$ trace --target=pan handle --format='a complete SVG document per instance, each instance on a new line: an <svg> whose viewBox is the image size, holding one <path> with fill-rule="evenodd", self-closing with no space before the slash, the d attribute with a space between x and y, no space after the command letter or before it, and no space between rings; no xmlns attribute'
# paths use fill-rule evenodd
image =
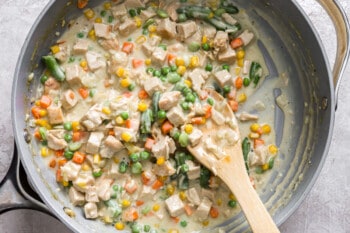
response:
<svg viewBox="0 0 350 233"><path fill-rule="evenodd" d="M349 21L346 15L344 10L339 3L335 0L317 0L326 11L329 16L333 22L336 31L337 41L337 46L336 59L333 68L333 82L335 89L336 103L338 98L339 85L347 64L349 58L350 30Z"/></svg>

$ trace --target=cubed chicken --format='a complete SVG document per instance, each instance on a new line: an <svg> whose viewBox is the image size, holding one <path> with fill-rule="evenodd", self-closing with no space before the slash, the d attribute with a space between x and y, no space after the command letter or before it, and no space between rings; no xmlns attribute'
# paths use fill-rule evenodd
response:
<svg viewBox="0 0 350 233"><path fill-rule="evenodd" d="M181 92L177 91L169 91L171 92L166 92L161 95L159 102L159 108L166 111L173 107L174 107L178 104L181 97Z"/></svg>
<svg viewBox="0 0 350 233"><path fill-rule="evenodd" d="M146 10L142 10L140 14L140 18L144 21L145 21L150 18L154 17L156 14L156 12L151 8L147 8Z"/></svg>
<svg viewBox="0 0 350 233"><path fill-rule="evenodd" d="M114 180L108 179L104 179L102 180L98 180L100 181L96 182L96 188L98 196L101 200L106 201L110 199L111 193L111 185L113 181Z"/></svg>
<svg viewBox="0 0 350 233"><path fill-rule="evenodd" d="M205 80L208 76L208 75L204 70L197 68L195 70L190 73L189 78L192 84L192 88L200 95L201 92L202 94L202 86L205 82Z"/></svg>
<svg viewBox="0 0 350 233"><path fill-rule="evenodd" d="M170 2L166 5L164 9L166 10L169 16L172 21L176 22L178 19L177 9L179 8L181 3L177 1L172 1Z"/></svg>
<svg viewBox="0 0 350 233"><path fill-rule="evenodd" d="M203 35L207 35L205 36L209 39L214 39L215 35L216 35L216 31L215 27L214 27L210 25L206 24L204 25L203 26Z"/></svg>
<svg viewBox="0 0 350 233"><path fill-rule="evenodd" d="M128 63L129 57L126 53L122 52L116 52L111 55L110 61L108 61L108 72L111 74L116 74L117 70L121 67L125 67Z"/></svg>
<svg viewBox="0 0 350 233"><path fill-rule="evenodd" d="M96 186L90 186L88 187L87 188L85 194L85 200L88 202L99 202L99 199L97 193Z"/></svg>
<svg viewBox="0 0 350 233"><path fill-rule="evenodd" d="M220 85L222 87L226 85L231 85L233 82L231 74L225 69L223 70L221 70L215 73L214 76L216 80Z"/></svg>
<svg viewBox="0 0 350 233"><path fill-rule="evenodd" d="M50 92L55 92L59 90L61 85L55 78L51 77L49 77L45 83L44 90L44 92L46 95L50 95ZM66 75L67 77L67 74Z"/></svg>
<svg viewBox="0 0 350 233"><path fill-rule="evenodd" d="M176 23L171 21L169 18L168 18L161 20L161 21L158 26L157 29L158 34L165 38L170 39L176 38L175 37L177 32L176 31Z"/></svg>
<svg viewBox="0 0 350 233"><path fill-rule="evenodd" d="M168 136L162 138L153 145L152 150L153 155L157 158L162 157L163 157L166 159L168 159L170 154L174 153L175 149L175 143L173 139Z"/></svg>
<svg viewBox="0 0 350 233"><path fill-rule="evenodd" d="M176 106L169 110L166 115L169 121L176 127L177 127L184 124L186 122L186 118L185 114L184 114L182 109L178 106Z"/></svg>
<svg viewBox="0 0 350 233"><path fill-rule="evenodd" d="M73 180L73 185L77 190L85 193L87 188L95 184L95 180L93 176L92 175L91 171L85 171L81 170L78 175L76 179Z"/></svg>
<svg viewBox="0 0 350 233"><path fill-rule="evenodd" d="M48 130L46 137L48 145L49 148L55 150L61 150L66 148L67 147L67 143L64 139L63 137L64 133L64 130Z"/></svg>
<svg viewBox="0 0 350 233"><path fill-rule="evenodd" d="M218 111L214 109L212 109L211 114L211 119L218 125L223 125L225 122L225 117Z"/></svg>
<svg viewBox="0 0 350 233"><path fill-rule="evenodd" d="M195 210L195 214L200 220L204 220L208 218L209 212L211 208L212 204L212 203L208 198L204 197L201 202L196 211Z"/></svg>
<svg viewBox="0 0 350 233"><path fill-rule="evenodd" d="M74 45L73 48L73 53L76 54L85 54L88 50L89 45L89 41L85 39L77 39L77 40Z"/></svg>
<svg viewBox="0 0 350 233"><path fill-rule="evenodd" d="M85 149L87 153L94 154L98 153L101 145L102 140L104 137L104 133L102 132L92 132L90 135L86 145L86 149Z"/></svg>
<svg viewBox="0 0 350 233"><path fill-rule="evenodd" d="M228 45L228 41L229 37L228 38L228 33L223 31L217 31L217 32L214 39L214 47L219 51L225 51L227 49Z"/></svg>
<svg viewBox="0 0 350 233"><path fill-rule="evenodd" d="M141 47L141 48L143 52L147 57L151 56L154 50L155 50L155 46L151 45L148 41L144 43L143 43Z"/></svg>
<svg viewBox="0 0 350 233"><path fill-rule="evenodd" d="M202 34L201 30L198 29L195 33L186 39L185 38L185 42L184 40L185 44L189 44L195 42L199 44L201 44L202 39L203 37L202 38Z"/></svg>
<svg viewBox="0 0 350 233"><path fill-rule="evenodd" d="M112 39L100 40L98 41L101 46L106 50L118 50L119 46L119 42L117 38L110 38Z"/></svg>
<svg viewBox="0 0 350 233"><path fill-rule="evenodd" d="M200 142L203 135L202 131L197 128L193 128L193 130L191 134L189 135L189 139L191 146L195 146Z"/></svg>
<svg viewBox="0 0 350 233"><path fill-rule="evenodd" d="M185 51L185 48L183 44L181 43L175 43L173 44L172 44L167 47L167 51L172 53L173 52L175 53Z"/></svg>
<svg viewBox="0 0 350 233"><path fill-rule="evenodd" d="M75 206L79 206L84 204L85 203L85 199L84 194L80 192L77 190L72 186L71 188L70 186L69 193L69 198L71 203Z"/></svg>
<svg viewBox="0 0 350 233"><path fill-rule="evenodd" d="M249 153L249 161L251 166L255 166L264 165L267 161L267 159L269 155L268 147L263 145L262 145L255 148L253 153Z"/></svg>
<svg viewBox="0 0 350 233"><path fill-rule="evenodd" d="M199 193L197 189L193 187L189 189L186 192L186 196L188 201L194 205L199 206L201 203L201 198Z"/></svg>
<svg viewBox="0 0 350 233"><path fill-rule="evenodd" d="M184 213L185 209L183 208L185 207L183 202L182 201L179 197L179 195L172 195L172 196L165 200L165 204L168 211L171 217L176 217Z"/></svg>
<svg viewBox="0 0 350 233"><path fill-rule="evenodd" d="M107 39L109 39L111 35L110 36L111 29L112 31L111 25L106 24L102 23L94 23L94 26L95 34L98 38L99 37Z"/></svg>
<svg viewBox="0 0 350 233"><path fill-rule="evenodd" d="M198 29L197 24L193 21L187 21L183 23L178 23L176 27L178 34L178 38L182 41L183 41L188 38L192 36Z"/></svg>
<svg viewBox="0 0 350 233"><path fill-rule="evenodd" d="M224 13L223 12L222 17L226 23L230 24L231 25L235 25L238 21L232 17L229 13Z"/></svg>
<svg viewBox="0 0 350 233"><path fill-rule="evenodd" d="M189 169L187 173L188 179L190 180L194 180L200 177L200 166L194 164L194 162L190 160L186 160L185 163L188 165Z"/></svg>
<svg viewBox="0 0 350 233"><path fill-rule="evenodd" d="M251 42L254 37L254 34L251 32L247 30L244 30L244 31L237 37L242 39L240 40L242 40L244 45L246 46L247 45Z"/></svg>
<svg viewBox="0 0 350 233"><path fill-rule="evenodd" d="M159 78L155 77L153 77L149 79L144 83L144 88L145 90L149 96L152 96L154 92L159 91L164 91L165 89L162 82Z"/></svg>
<svg viewBox="0 0 350 233"><path fill-rule="evenodd" d="M92 202L89 202L84 205L84 209L85 217L88 219L94 219L98 217L98 211L96 203Z"/></svg>
<svg viewBox="0 0 350 233"><path fill-rule="evenodd" d="M148 40L148 41L151 46L158 46L160 43L162 39L160 36L154 35Z"/></svg>
<svg viewBox="0 0 350 233"><path fill-rule="evenodd" d="M62 110L61 105L58 105L52 104L47 108L48 120L49 118L49 123L53 125L60 124L62 124L64 122L64 118Z"/></svg>
<svg viewBox="0 0 350 233"><path fill-rule="evenodd" d="M170 176L176 173L176 170L169 160L167 160L161 165L155 164L153 168L153 171L156 175L164 177L166 176Z"/></svg>
<svg viewBox="0 0 350 233"><path fill-rule="evenodd" d="M123 36L127 36L131 34L131 33L137 29L137 26L135 21L131 19L127 18L121 25L120 23L119 29L119 33Z"/></svg>
<svg viewBox="0 0 350 233"><path fill-rule="evenodd" d="M69 85L75 85L73 84L80 85L82 83L81 74L82 70L80 66L76 64L72 65L67 65L65 69L66 81L67 81Z"/></svg>
<svg viewBox="0 0 350 233"><path fill-rule="evenodd" d="M95 71L103 67L105 67L106 64L104 60L103 59L101 54L93 51L88 51L85 55L89 68L91 71Z"/></svg>
<svg viewBox="0 0 350 233"><path fill-rule="evenodd" d="M201 190L201 194L202 196L207 198L212 201L216 200L215 199L215 195L216 195L215 191L214 191L210 189L202 188Z"/></svg>
<svg viewBox="0 0 350 233"><path fill-rule="evenodd" d="M259 119L258 115L247 113L249 112L241 112L243 113L239 114L238 118L239 120L244 122L247 121L255 121Z"/></svg>
<svg viewBox="0 0 350 233"><path fill-rule="evenodd" d="M249 60L244 60L242 72L244 75L248 75L250 71L251 63L251 61Z"/></svg>
<svg viewBox="0 0 350 233"><path fill-rule="evenodd" d="M125 4L124 2L126 8L130 9L131 8L144 8L145 6L143 2L145 1L142 0L127 0L129 1L125 1Z"/></svg>
<svg viewBox="0 0 350 233"><path fill-rule="evenodd" d="M124 147L122 143L115 137L111 135L109 135L104 141L104 145L110 148L115 152L117 152L123 149L124 149Z"/></svg>
<svg viewBox="0 0 350 233"><path fill-rule="evenodd" d="M67 45L66 46L63 42L62 44L59 44L59 52L55 53L54 56L60 63L64 63L68 58L68 55L69 53Z"/></svg>
<svg viewBox="0 0 350 233"><path fill-rule="evenodd" d="M221 62L225 62L231 64L235 62L236 60L236 52L237 51L233 50L229 45L226 50L221 52L217 55L218 60Z"/></svg>
<svg viewBox="0 0 350 233"><path fill-rule="evenodd" d="M123 16L125 16L127 14L127 10L124 4L120 4L116 5L111 8L112 13L114 17L114 18L119 19Z"/></svg>
<svg viewBox="0 0 350 233"><path fill-rule="evenodd" d="M77 103L78 101L78 99L75 93L70 89L69 89L63 93L61 101L62 103L62 107L66 110L73 108Z"/></svg>
<svg viewBox="0 0 350 233"><path fill-rule="evenodd" d="M147 200L151 200L155 197L154 196L157 191L158 190L153 189L152 186L143 185L140 192L139 197L139 198Z"/></svg>
<svg viewBox="0 0 350 233"><path fill-rule="evenodd" d="M167 54L165 50L164 49L160 47L156 47L153 52L151 58L152 58L152 62L156 63L154 64L158 64L160 65L164 64L164 62L166 58Z"/></svg>
<svg viewBox="0 0 350 233"><path fill-rule="evenodd" d="M102 124L103 118L102 112L100 111L100 107L97 103L96 105L92 106L81 120L82 125L89 131L95 130L98 126Z"/></svg>
<svg viewBox="0 0 350 233"><path fill-rule="evenodd" d="M81 168L81 165L79 164L77 164L70 160L62 166L61 167L61 173L64 181L70 181L75 180L78 176L79 172Z"/></svg>

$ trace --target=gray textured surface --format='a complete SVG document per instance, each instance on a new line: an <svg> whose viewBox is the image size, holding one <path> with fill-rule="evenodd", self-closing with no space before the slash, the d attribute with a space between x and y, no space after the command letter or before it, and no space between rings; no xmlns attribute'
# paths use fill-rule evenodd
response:
<svg viewBox="0 0 350 233"><path fill-rule="evenodd" d="M350 153L347 148L350 137L350 124L349 120L350 112L350 83L348 79L350 75L350 65L348 65L339 93L338 109L336 113L336 122L330 151L320 176L312 190L300 207L281 227L281 231L287 233L297 233L301 232L314 233L350 233L350 170ZM10 105L11 84L17 58L26 35L35 19L48 0L0 0L0 74L0 91L2 98L0 108L1 115L0 120L0 179L5 171L3 164L10 160L13 139L11 126ZM70 232L54 219L29 211L20 210L15 212L0 216L0 231L5 233L20 232ZM297 0L308 14L318 30L328 54L332 65L335 57L335 41L334 30L328 22L329 20L324 11L311 0ZM347 13L350 18L350 0L339 0Z"/></svg>

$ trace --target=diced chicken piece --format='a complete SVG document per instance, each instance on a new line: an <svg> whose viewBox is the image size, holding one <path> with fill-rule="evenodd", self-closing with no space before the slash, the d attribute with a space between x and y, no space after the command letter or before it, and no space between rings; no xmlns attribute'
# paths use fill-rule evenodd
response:
<svg viewBox="0 0 350 233"><path fill-rule="evenodd" d="M94 185L95 184L95 180L93 176L92 175L91 171L85 172L87 171L80 171L76 179L74 180L73 181L73 185L77 190L82 192L86 192L86 189L90 186Z"/></svg>
<svg viewBox="0 0 350 233"><path fill-rule="evenodd" d="M231 25L235 25L238 21L231 16L231 15L227 13L223 13L222 16L222 17L226 23L230 24Z"/></svg>
<svg viewBox="0 0 350 233"><path fill-rule="evenodd" d="M170 176L176 173L176 170L172 165L169 160L167 160L161 165L155 164L153 168L153 171L156 175L161 176Z"/></svg>
<svg viewBox="0 0 350 233"><path fill-rule="evenodd" d="M154 63L161 65L163 64L165 60L167 55L166 51L162 48L160 47L156 47L153 52L152 55L152 62L156 62Z"/></svg>
<svg viewBox="0 0 350 233"><path fill-rule="evenodd" d="M147 57L151 56L154 50L155 50L155 46L151 45L148 41L144 43L143 43L141 47L141 48L143 52Z"/></svg>
<svg viewBox="0 0 350 233"><path fill-rule="evenodd" d="M231 46L228 46L226 50L221 52L217 55L218 60L222 62L226 62L230 64L234 63L236 59L236 51L231 48Z"/></svg>
<svg viewBox="0 0 350 233"><path fill-rule="evenodd" d="M114 17L114 18L118 19L127 14L127 10L124 4L118 4L120 5L113 6L111 9L112 13Z"/></svg>
<svg viewBox="0 0 350 233"><path fill-rule="evenodd" d="M118 152L123 149L124 149L124 147L122 143L115 137L111 135L107 136L107 137L104 142L104 145L112 149L113 149L114 152Z"/></svg>
<svg viewBox="0 0 350 233"><path fill-rule="evenodd" d="M212 204L212 203L208 198L204 197L201 202L196 211L195 214L200 220L204 220L208 218L209 212L211 208Z"/></svg>
<svg viewBox="0 0 350 233"><path fill-rule="evenodd" d="M100 109L100 107L97 103L96 105L92 106L85 115L82 119L81 121L84 127L89 131L95 130L98 126L102 124L103 118L103 114Z"/></svg>
<svg viewBox="0 0 350 233"><path fill-rule="evenodd" d="M111 57L109 62L108 63L108 72L111 74L115 74L117 71L119 67L124 67L128 64L128 60L129 58L127 54L123 52L115 52Z"/></svg>
<svg viewBox="0 0 350 233"><path fill-rule="evenodd" d="M166 5L164 9L167 11L169 16L172 21L176 22L178 18L178 15L176 10L179 8L180 4L181 3L177 1L174 1L170 2L167 6Z"/></svg>
<svg viewBox="0 0 350 233"><path fill-rule="evenodd" d="M191 36L184 40L186 41L183 41L187 44L189 44L193 42L197 42L197 43L201 44L202 38L202 34L200 30L199 30L197 26L196 32Z"/></svg>
<svg viewBox="0 0 350 233"><path fill-rule="evenodd" d="M85 196L85 200L88 202L99 202L99 199L97 193L96 186L90 186L86 189Z"/></svg>
<svg viewBox="0 0 350 233"><path fill-rule="evenodd" d="M176 23L171 21L169 18L167 18L163 20L162 19L157 28L157 33L163 37L168 39L172 39L175 38L177 32L176 31Z"/></svg>
<svg viewBox="0 0 350 233"><path fill-rule="evenodd" d="M49 77L47 81L45 83L44 89L44 93L51 96L52 93L55 93L59 91L61 85L60 84L55 78L51 77Z"/></svg>
<svg viewBox="0 0 350 233"><path fill-rule="evenodd" d="M62 107L67 110L72 108L77 104L78 100L78 99L75 93L70 89L66 91L65 91L62 96L61 103L62 101Z"/></svg>
<svg viewBox="0 0 350 233"><path fill-rule="evenodd" d="M160 43L162 39L160 36L154 35L148 40L148 41L151 46L158 46Z"/></svg>
<svg viewBox="0 0 350 233"><path fill-rule="evenodd" d="M257 111L264 111L266 108L265 103L260 100L259 100L255 102L254 107Z"/></svg>
<svg viewBox="0 0 350 233"><path fill-rule="evenodd" d="M152 96L154 92L159 91L164 91L165 89L165 88L162 83L160 79L156 77L153 77L149 79L144 83L144 88L146 92L147 92L149 96Z"/></svg>
<svg viewBox="0 0 350 233"><path fill-rule="evenodd" d="M65 149L67 146L67 142L63 139L64 131L65 130L49 130L46 137L47 137L47 140L48 146L50 149L57 150Z"/></svg>
<svg viewBox="0 0 350 233"><path fill-rule="evenodd" d="M218 111L214 109L212 109L211 114L211 119L218 125L223 125L225 122L225 117Z"/></svg>
<svg viewBox="0 0 350 233"><path fill-rule="evenodd" d="M184 213L184 204L180 198L179 199L179 195L173 195L171 196L165 200L165 204L167 209L169 213L172 217L176 217Z"/></svg>
<svg viewBox="0 0 350 233"><path fill-rule="evenodd" d="M105 66L106 65L104 60L103 59L101 54L93 51L88 51L85 56L90 70L93 71L95 71Z"/></svg>
<svg viewBox="0 0 350 233"><path fill-rule="evenodd" d="M191 146L196 146L200 141L203 135L202 131L196 128L194 128L192 132L189 136L189 139Z"/></svg>
<svg viewBox="0 0 350 233"><path fill-rule="evenodd" d="M247 113L248 112L242 112L238 117L239 120L242 121L255 121L259 119L260 118L256 115Z"/></svg>
<svg viewBox="0 0 350 233"><path fill-rule="evenodd" d="M144 21L145 21L150 18L154 17L156 14L156 12L151 8L149 8L145 10L142 10L140 14L140 18Z"/></svg>
<svg viewBox="0 0 350 233"><path fill-rule="evenodd" d="M85 203L85 199L84 194L80 192L77 190L72 186L71 188L70 186L69 193L69 197L70 201L73 205L74 206L79 206L84 204Z"/></svg>
<svg viewBox="0 0 350 233"><path fill-rule="evenodd" d="M111 25L106 24L102 23L94 23L94 28L96 36L99 37L107 39L111 38L110 37L110 33L112 29Z"/></svg>
<svg viewBox="0 0 350 233"><path fill-rule="evenodd" d="M250 69L251 65L251 61L249 60L244 60L243 68L242 73L245 75L249 74Z"/></svg>
<svg viewBox="0 0 350 233"><path fill-rule="evenodd" d="M75 180L78 176L79 172L81 168L81 165L79 164L77 164L70 160L61 167L61 173L64 181L70 181Z"/></svg>
<svg viewBox="0 0 350 233"><path fill-rule="evenodd" d="M167 51L170 52L180 52L185 50L185 48L183 44L181 43L176 43L172 44L167 47Z"/></svg>
<svg viewBox="0 0 350 233"><path fill-rule="evenodd" d="M54 56L58 61L62 63L66 61L68 57L68 49L66 45L62 44L60 44L59 47L59 52L55 53Z"/></svg>
<svg viewBox="0 0 350 233"><path fill-rule="evenodd" d="M157 191L158 190L153 189L152 186L143 185L140 192L139 197L139 198L144 199L149 199L147 200L153 199L154 195Z"/></svg>
<svg viewBox="0 0 350 233"><path fill-rule="evenodd" d="M178 34L178 38L182 41L183 41L188 38L192 36L198 29L197 24L193 21L187 21L183 23L178 23L176 27Z"/></svg>
<svg viewBox="0 0 350 233"><path fill-rule="evenodd" d="M189 79L191 80L193 89L194 90L200 95L201 94L203 90L202 91L202 86L205 82L205 80L208 76L208 75L204 70L197 68L189 74Z"/></svg>
<svg viewBox="0 0 350 233"><path fill-rule="evenodd" d="M168 136L167 136L163 138L162 138L153 145L152 150L153 155L157 158L161 157L162 156L166 159L168 159L170 154L174 153L176 148L175 147L175 143L173 139Z"/></svg>
<svg viewBox="0 0 350 233"><path fill-rule="evenodd" d="M75 84L80 85L82 80L81 79L81 73L82 69L78 66L80 65L74 64L76 65L70 65L66 66L65 70L66 80L69 83L67 84L73 85ZM45 85L47 83L46 81Z"/></svg>
<svg viewBox="0 0 350 233"><path fill-rule="evenodd" d="M124 2L126 8L130 9L131 8L138 8L142 7L143 8L145 6L143 2L144 1L138 0L127 0L129 1L125 1L125 4Z"/></svg>
<svg viewBox="0 0 350 233"><path fill-rule="evenodd" d="M214 39L214 47L219 51L225 51L227 49L228 45L228 33L223 31L217 31L217 32Z"/></svg>
<svg viewBox="0 0 350 233"><path fill-rule="evenodd" d="M204 35L209 39L214 39L215 35L216 35L216 31L215 27L214 27L210 25L207 24L203 25L203 35Z"/></svg>
<svg viewBox="0 0 350 233"><path fill-rule="evenodd" d="M118 50L119 46L119 42L117 38L110 38L112 39L100 40L99 41L100 45L106 50Z"/></svg>
<svg viewBox="0 0 350 233"><path fill-rule="evenodd" d="M106 201L110 199L111 193L111 189L110 187L113 181L113 180L108 179L104 179L102 180L98 180L100 181L96 182L96 188L98 196L101 200Z"/></svg>
<svg viewBox="0 0 350 233"><path fill-rule="evenodd" d="M168 111L166 115L169 121L176 127L185 123L186 119L186 117L181 108L177 106Z"/></svg>
<svg viewBox="0 0 350 233"><path fill-rule="evenodd" d="M94 219L98 217L98 211L96 203L90 202L89 202L85 204L84 209L85 217L88 219Z"/></svg>
<svg viewBox="0 0 350 233"><path fill-rule="evenodd" d="M131 34L131 33L137 29L137 26L135 21L131 19L127 18L119 27L119 33L123 36L127 36Z"/></svg>
<svg viewBox="0 0 350 233"><path fill-rule="evenodd" d="M85 54L87 52L89 44L89 41L85 39L77 39L77 40L74 45L73 48L73 53L76 54Z"/></svg>
<svg viewBox="0 0 350 233"><path fill-rule="evenodd" d="M202 196L207 198L212 201L216 200L215 199L215 193L216 195L215 191L208 189L202 188L201 193Z"/></svg>
<svg viewBox="0 0 350 233"><path fill-rule="evenodd" d="M173 107L175 107L178 103L180 99L181 95L181 92L177 91L172 91L170 92L166 92L161 95L159 102L159 108L166 111Z"/></svg>
<svg viewBox="0 0 350 233"><path fill-rule="evenodd" d="M64 118L62 110L60 105L51 104L47 109L48 119L49 119L49 123L54 125L56 124L60 124L64 122Z"/></svg>
<svg viewBox="0 0 350 233"><path fill-rule="evenodd" d="M240 40L242 40L244 45L246 46L247 45L251 42L254 37L254 34L251 32L247 30L244 30L244 31L237 37L242 39Z"/></svg>
<svg viewBox="0 0 350 233"><path fill-rule="evenodd" d="M231 74L225 69L223 70L221 70L215 73L214 76L217 81L222 87L229 84L233 84L231 83L233 82Z"/></svg>
<svg viewBox="0 0 350 233"><path fill-rule="evenodd" d="M201 198L196 188L193 187L189 189L186 192L186 196L189 202L193 204L198 206L199 205L201 204Z"/></svg>
<svg viewBox="0 0 350 233"><path fill-rule="evenodd" d="M200 166L196 165L195 164L194 162L190 160L186 160L185 163L188 165L189 169L187 173L187 175L189 179L190 180L194 180L200 177Z"/></svg>
<svg viewBox="0 0 350 233"><path fill-rule="evenodd" d="M267 161L267 159L269 155L268 148L268 147L263 145L256 148L253 153L249 153L250 165L253 166L264 165Z"/></svg>
<svg viewBox="0 0 350 233"><path fill-rule="evenodd" d="M94 154L98 153L99 151L102 140L104 137L104 133L102 132L92 132L90 135L86 145L86 147L85 149L87 153Z"/></svg>

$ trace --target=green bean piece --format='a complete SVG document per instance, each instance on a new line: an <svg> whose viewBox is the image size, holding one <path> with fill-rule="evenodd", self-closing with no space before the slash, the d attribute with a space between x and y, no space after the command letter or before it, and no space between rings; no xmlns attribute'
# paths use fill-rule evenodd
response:
<svg viewBox="0 0 350 233"><path fill-rule="evenodd" d="M142 171L142 164L139 162L135 162L137 163L133 163L131 167L131 173L136 174L140 174Z"/></svg>
<svg viewBox="0 0 350 233"><path fill-rule="evenodd" d="M142 160L148 160L150 157L150 153L146 151L142 151L141 153L140 151L140 160L144 161Z"/></svg>
<svg viewBox="0 0 350 233"><path fill-rule="evenodd" d="M65 122L63 126L65 130L70 131L72 130L72 123L70 122Z"/></svg>
<svg viewBox="0 0 350 233"><path fill-rule="evenodd" d="M258 174L262 174L264 171L261 166L257 166L259 167L256 167L255 172Z"/></svg>
<svg viewBox="0 0 350 233"><path fill-rule="evenodd" d="M248 155L251 149L251 144L248 138L246 136L243 140L242 145L243 156L244 158L245 164L247 171L249 171L248 160Z"/></svg>
<svg viewBox="0 0 350 233"><path fill-rule="evenodd" d="M215 102L214 101L213 99L209 97L207 100L207 103L212 106L213 106Z"/></svg>
<svg viewBox="0 0 350 233"><path fill-rule="evenodd" d="M268 162L268 168L271 169L272 169L274 165L275 159L274 157L271 157Z"/></svg>
<svg viewBox="0 0 350 233"><path fill-rule="evenodd" d="M178 167L183 165L184 163L185 165L186 157L186 153L182 152L176 152L175 155L176 166Z"/></svg>
<svg viewBox="0 0 350 233"><path fill-rule="evenodd" d="M187 21L187 17L186 14L182 13L181 13L179 14L178 15L178 22L182 23L180 22L186 22Z"/></svg>
<svg viewBox="0 0 350 233"><path fill-rule="evenodd" d="M39 133L41 137L41 138L43 141L47 141L47 131L45 127L40 127L39 129Z"/></svg>
<svg viewBox="0 0 350 233"><path fill-rule="evenodd" d="M129 154L131 155L129 156L131 161L134 162L134 163L139 161L140 159L140 154L138 153L131 153L133 154Z"/></svg>
<svg viewBox="0 0 350 233"><path fill-rule="evenodd" d="M40 81L42 84L46 84L44 83L48 80L48 76L44 75L42 75L40 79Z"/></svg>
<svg viewBox="0 0 350 233"><path fill-rule="evenodd" d="M153 115L156 121L157 120L158 120L159 103L159 102L161 95L162 94L158 91L156 91L152 96L152 109Z"/></svg>
<svg viewBox="0 0 350 233"><path fill-rule="evenodd" d="M167 46L164 44L160 44L157 46L161 48L165 51L167 50Z"/></svg>
<svg viewBox="0 0 350 233"><path fill-rule="evenodd" d="M143 134L147 134L151 133L151 126L153 119L153 115L151 110L149 109L145 110L147 111L142 112L141 117L141 121L140 132Z"/></svg>
<svg viewBox="0 0 350 233"><path fill-rule="evenodd" d="M155 23L155 19L151 18L147 20L146 20L142 27L144 29L148 28L149 26Z"/></svg>
<svg viewBox="0 0 350 233"><path fill-rule="evenodd" d="M182 132L179 137L179 142L180 146L185 147L187 147L189 143L189 137L187 133L183 132Z"/></svg>
<svg viewBox="0 0 350 233"><path fill-rule="evenodd" d="M180 171L183 173L187 173L189 171L189 167L188 164L183 164L182 166L181 164Z"/></svg>
<svg viewBox="0 0 350 233"><path fill-rule="evenodd" d="M261 65L257 62L252 62L250 69L249 76L250 80L254 83L254 87L256 87L261 77L262 73L262 69Z"/></svg>
<svg viewBox="0 0 350 233"><path fill-rule="evenodd" d="M122 173L126 173L128 166L127 162L123 161L122 160L119 164L119 172Z"/></svg>
<svg viewBox="0 0 350 233"><path fill-rule="evenodd" d="M119 216L122 212L122 208L119 205L115 200L111 200L111 199L105 202L105 203L111 211L113 213L113 217L115 218Z"/></svg>
<svg viewBox="0 0 350 233"><path fill-rule="evenodd" d="M151 74L153 75L154 69L155 68L149 67L146 69L146 73Z"/></svg>
<svg viewBox="0 0 350 233"><path fill-rule="evenodd" d="M43 56L42 58L47 68L51 73L56 80L60 82L64 81L65 79L65 75L62 68L60 66L57 62L57 61L54 56L50 55L46 55L48 56Z"/></svg>
<svg viewBox="0 0 350 233"><path fill-rule="evenodd" d="M136 16L137 14L136 10L134 9L129 9L129 14L132 18Z"/></svg>
<svg viewBox="0 0 350 233"><path fill-rule="evenodd" d="M211 173L207 168L203 167L201 167L200 176L199 181L200 179L200 186L204 188L209 188L209 181L211 174Z"/></svg>
<svg viewBox="0 0 350 233"><path fill-rule="evenodd" d="M201 47L199 43L197 42L191 42L188 46L188 50L192 52L197 52L200 48Z"/></svg>
<svg viewBox="0 0 350 233"><path fill-rule="evenodd" d="M183 173L179 173L181 174L178 174L177 181L178 188L181 190L187 190L189 187L189 180L187 175Z"/></svg>
<svg viewBox="0 0 350 233"><path fill-rule="evenodd" d="M133 91L136 87L135 83L131 83L128 87L128 89L129 91Z"/></svg>
<svg viewBox="0 0 350 233"><path fill-rule="evenodd" d="M162 18L168 18L169 17L168 13L164 10L160 9L159 8L156 12L159 17Z"/></svg>
<svg viewBox="0 0 350 233"><path fill-rule="evenodd" d="M167 78L168 82L172 84L174 84L180 81L181 79L181 77L178 73L174 72L170 72L169 74L168 72Z"/></svg>
<svg viewBox="0 0 350 233"><path fill-rule="evenodd" d="M224 64L223 66L222 64L222 69L225 70L230 71L230 66L228 64Z"/></svg>
<svg viewBox="0 0 350 233"><path fill-rule="evenodd" d="M81 148L82 144L79 142L73 142L68 145L68 149L73 152L79 150Z"/></svg>
<svg viewBox="0 0 350 233"><path fill-rule="evenodd" d="M104 10L103 9L100 13L101 16L104 17L106 16L107 12Z"/></svg>
<svg viewBox="0 0 350 233"><path fill-rule="evenodd" d="M240 11L239 10L236 6L234 6L231 4L226 6L221 6L220 9L224 9L226 13L232 14L236 14Z"/></svg>
<svg viewBox="0 0 350 233"><path fill-rule="evenodd" d="M151 207L149 206L147 206L145 207L141 210L142 215L143 214L144 215L148 214L151 210Z"/></svg>
<svg viewBox="0 0 350 233"><path fill-rule="evenodd" d="M149 232L151 229L150 225L144 225L143 231L145 232Z"/></svg>
<svg viewBox="0 0 350 233"><path fill-rule="evenodd" d="M219 8L215 10L214 13L215 15L221 17L222 15L222 14L226 13L226 10L222 8Z"/></svg>
<svg viewBox="0 0 350 233"><path fill-rule="evenodd" d="M114 17L110 15L108 18L108 23L112 23L114 19Z"/></svg>
<svg viewBox="0 0 350 233"><path fill-rule="evenodd" d="M149 32L148 28L144 28L143 30L142 28L142 34L144 35L148 35L149 33Z"/></svg>

